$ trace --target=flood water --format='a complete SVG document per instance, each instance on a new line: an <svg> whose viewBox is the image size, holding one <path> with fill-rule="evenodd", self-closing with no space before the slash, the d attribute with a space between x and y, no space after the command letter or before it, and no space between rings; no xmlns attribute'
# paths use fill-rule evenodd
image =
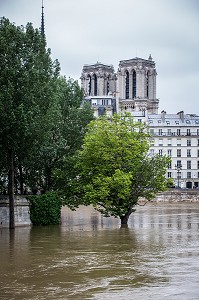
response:
<svg viewBox="0 0 199 300"><path fill-rule="evenodd" d="M130 218L128 228L120 228L120 220L113 218L104 218L90 207L83 207L74 213L67 209L63 209L62 226L38 227L19 227L10 233L8 229L0 228L0 299L7 300L22 300L93 299L146 300L150 299L157 300L199 300L199 203L180 204L161 204L138 207L136 212Z"/></svg>

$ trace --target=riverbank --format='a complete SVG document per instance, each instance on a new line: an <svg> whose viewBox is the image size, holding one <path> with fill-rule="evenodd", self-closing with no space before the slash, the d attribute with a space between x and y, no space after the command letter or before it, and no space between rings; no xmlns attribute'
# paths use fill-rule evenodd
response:
<svg viewBox="0 0 199 300"><path fill-rule="evenodd" d="M191 189L187 190L181 189L169 189L169 190L163 193L159 193L154 199L149 202L154 203L182 203L180 202L187 203L198 203L199 201L199 190L197 189ZM24 226L31 225L30 217L29 212L29 204L27 200L25 195L16 195L15 198L15 225L18 226ZM9 202L8 195L0 195L0 227L9 227ZM140 201L142 203L146 201L143 197Z"/></svg>

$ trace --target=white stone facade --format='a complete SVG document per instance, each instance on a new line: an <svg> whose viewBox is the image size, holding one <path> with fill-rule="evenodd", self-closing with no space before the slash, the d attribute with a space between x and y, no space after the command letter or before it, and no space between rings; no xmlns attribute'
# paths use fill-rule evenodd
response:
<svg viewBox="0 0 199 300"><path fill-rule="evenodd" d="M85 100L89 101L93 108L95 117L105 113L109 116L113 116L114 112L127 111L139 121L148 124L153 137L150 151L151 155L157 153L160 155L167 155L171 157L171 164L168 169L167 176L173 178L176 187L187 188L199 187L199 116L192 114L185 115L183 111L176 114L167 114L163 111L158 115L158 109L159 101L156 97L156 71L155 64L150 55L148 59L137 58L120 61L117 73L115 73L113 66L99 63L92 65L85 65L82 70L81 81L82 89L84 90Z"/></svg>

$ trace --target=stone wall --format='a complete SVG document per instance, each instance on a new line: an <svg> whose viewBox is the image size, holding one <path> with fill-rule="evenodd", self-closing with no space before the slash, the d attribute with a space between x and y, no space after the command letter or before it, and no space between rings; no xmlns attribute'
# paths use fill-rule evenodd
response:
<svg viewBox="0 0 199 300"><path fill-rule="evenodd" d="M188 190L176 189L171 189L163 193L159 193L151 202L162 202L169 203L182 202L184 203L199 202L199 190L197 189ZM15 196L15 224L16 226L20 226L31 225L30 217L29 212L29 205L27 199L23 196L17 195L19 196ZM8 196L0 195L0 228L3 227L9 227L9 201ZM140 199L141 202L146 200Z"/></svg>
<svg viewBox="0 0 199 300"><path fill-rule="evenodd" d="M199 190L197 189L184 190L182 189L169 189L169 190L163 193L159 193L156 197L156 198L151 201L155 202L199 202Z"/></svg>
<svg viewBox="0 0 199 300"><path fill-rule="evenodd" d="M31 225L30 217L29 212L29 205L27 200L25 197L25 196L18 195L16 196L15 197L15 225L18 226ZM9 200L7 195L0 195L0 227L9 227Z"/></svg>

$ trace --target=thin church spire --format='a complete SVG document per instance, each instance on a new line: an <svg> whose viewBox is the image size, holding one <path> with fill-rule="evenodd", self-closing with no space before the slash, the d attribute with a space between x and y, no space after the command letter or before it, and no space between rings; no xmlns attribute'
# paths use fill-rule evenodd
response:
<svg viewBox="0 0 199 300"><path fill-rule="evenodd" d="M44 36L45 33L44 26L44 11L43 0L42 1L42 10L41 23L41 32Z"/></svg>

